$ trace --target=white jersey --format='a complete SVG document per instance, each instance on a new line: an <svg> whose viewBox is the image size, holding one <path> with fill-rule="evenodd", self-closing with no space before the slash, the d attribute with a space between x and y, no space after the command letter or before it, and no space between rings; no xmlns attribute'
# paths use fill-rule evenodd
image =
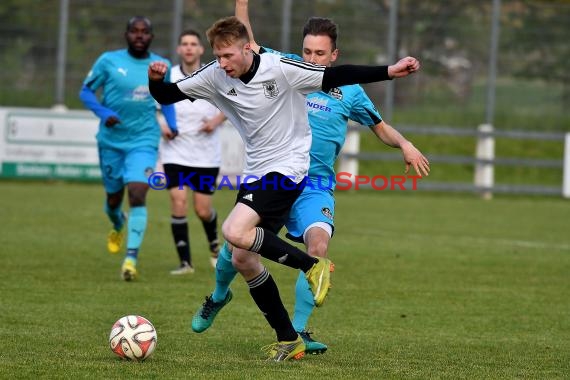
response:
<svg viewBox="0 0 570 380"><path fill-rule="evenodd" d="M179 81L177 85L181 91L192 98L208 100L219 108L237 129L245 144L246 160L244 176L254 176L258 178L270 172L278 172L289 177L298 184L307 174L309 165L309 151L311 144L311 135L305 103L306 95L321 89L325 67L288 59L274 54L265 53L254 57L254 68L241 78L230 78L215 60L195 72L192 76Z"/></svg>
<svg viewBox="0 0 570 380"><path fill-rule="evenodd" d="M219 110L207 101L199 99L193 102L186 100L175 103L176 121L179 134L174 140L166 140L162 139L160 145L160 155L162 163L177 164L185 166L207 168L220 167L221 163L221 147L220 134L217 127L212 133L207 133L200 131L204 120L211 119L219 114ZM179 64L171 69L171 81L175 82L188 76L182 70Z"/></svg>

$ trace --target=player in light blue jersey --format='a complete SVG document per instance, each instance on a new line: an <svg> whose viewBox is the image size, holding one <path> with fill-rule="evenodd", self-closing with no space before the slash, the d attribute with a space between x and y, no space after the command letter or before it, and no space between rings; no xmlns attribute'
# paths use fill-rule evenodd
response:
<svg viewBox="0 0 570 380"><path fill-rule="evenodd" d="M422 153L400 134L383 120L371 101L360 85L348 85L335 88L326 93L321 91L307 95L307 106L312 135L310 154L309 180L316 185L320 178L324 186L307 186L292 207L286 225L289 237L305 244L310 256L327 257L328 243L333 234L334 202L333 194L335 182L334 164L345 141L348 119L370 127L374 134L387 145L401 149L408 173L410 165L420 175L429 173L429 163ZM303 57L290 54L282 54L256 44L249 23L247 0L236 0L236 16L247 26L250 33L250 42L254 51L277 53L295 59L322 65L329 66L336 60L339 52L336 46L337 26L330 19L312 18L306 23L303 33ZM236 272L231 263L231 253L226 242L219 255L216 274L216 288L193 318L192 327L195 332L202 332L211 326L216 315L232 298L229 286ZM318 354L327 351L327 345L313 340L306 328L308 320L315 306L311 291L307 282L301 274L296 285L296 300L293 326L305 342L307 353ZM327 178L331 178L330 186Z"/></svg>
<svg viewBox="0 0 570 380"><path fill-rule="evenodd" d="M85 79L79 96L84 104L101 119L97 139L101 173L106 194L105 211L114 226L108 236L107 247L110 253L118 253L123 245L125 234L127 235L127 252L121 268L121 275L124 280L131 281L137 276L137 258L147 225L147 211L145 203L148 187L148 176L154 172L157 161L159 140L161 132L156 116L157 104L149 92L147 70L150 62L160 60L167 62L170 68L170 61L148 51L153 38L152 24L146 17L136 16L129 20L124 34L128 47L124 49L105 52L98 58ZM176 127L174 105L161 108L171 130L176 134ZM127 187L129 206L129 217L121 210L125 187ZM101 88L101 101L95 94Z"/></svg>

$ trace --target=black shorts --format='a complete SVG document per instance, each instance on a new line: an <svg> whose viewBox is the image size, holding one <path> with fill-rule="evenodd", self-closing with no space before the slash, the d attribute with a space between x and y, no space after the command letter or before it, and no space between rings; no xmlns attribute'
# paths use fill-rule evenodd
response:
<svg viewBox="0 0 570 380"><path fill-rule="evenodd" d="M178 188L182 189L185 186L196 192L211 195L215 192L217 184L217 179L220 169L219 167L207 168L191 167L175 164L164 164L163 167L168 180L167 189Z"/></svg>
<svg viewBox="0 0 570 380"><path fill-rule="evenodd" d="M261 221L257 226L268 229L277 234L285 223L293 204L302 192L302 183L297 184L287 177L277 172L270 172L259 180L246 184L241 184L237 195L236 202L242 203L252 208L261 217Z"/></svg>

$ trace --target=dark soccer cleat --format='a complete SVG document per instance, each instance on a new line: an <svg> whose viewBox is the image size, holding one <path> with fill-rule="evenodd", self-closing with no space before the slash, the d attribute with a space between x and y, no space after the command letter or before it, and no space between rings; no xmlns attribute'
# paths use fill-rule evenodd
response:
<svg viewBox="0 0 570 380"><path fill-rule="evenodd" d="M325 353L328 349L327 345L314 340L311 336L312 333L306 330L302 331L298 333L304 341L306 347L305 349L305 353L310 354L316 355Z"/></svg>
<svg viewBox="0 0 570 380"><path fill-rule="evenodd" d="M206 330L212 325L215 318L218 313L224 306L230 302L233 296L231 290L228 289L228 293L224 301L220 302L214 302L211 295L206 297L205 296L205 301L201 307L196 313L193 317L191 324L192 330L197 333L200 333Z"/></svg>

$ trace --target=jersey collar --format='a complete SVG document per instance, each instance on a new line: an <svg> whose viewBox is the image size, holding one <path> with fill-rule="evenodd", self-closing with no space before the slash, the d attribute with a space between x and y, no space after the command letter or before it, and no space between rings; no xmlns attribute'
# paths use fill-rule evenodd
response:
<svg viewBox="0 0 570 380"><path fill-rule="evenodd" d="M242 82L246 84L250 82L252 80L256 73L259 67L260 63L260 56L254 52L252 52L253 54L253 61L252 65L248 71L249 72L247 72L238 78L242 81Z"/></svg>

